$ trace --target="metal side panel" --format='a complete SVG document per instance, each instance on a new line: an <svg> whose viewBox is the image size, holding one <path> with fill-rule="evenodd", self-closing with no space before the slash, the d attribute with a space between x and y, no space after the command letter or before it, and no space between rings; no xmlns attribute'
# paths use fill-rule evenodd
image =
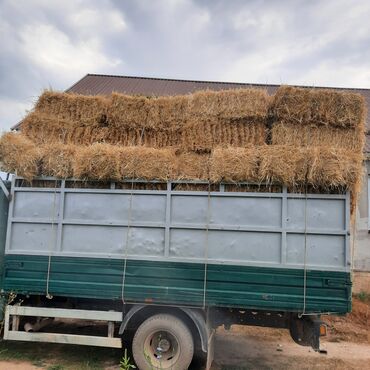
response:
<svg viewBox="0 0 370 370"><path fill-rule="evenodd" d="M102 258L121 259L125 258L162 261L185 262L203 264L205 259L212 264L236 264L242 266L253 266L285 268L302 268L350 272L349 233L349 194L300 194L288 193L285 187L281 193L253 192L226 192L224 184L220 184L219 191L175 191L169 181L165 190L132 190L111 188L107 189L67 188L62 179L56 188L42 188L18 186L13 180L6 248L6 254L22 254L52 256Z"/></svg>
<svg viewBox="0 0 370 370"><path fill-rule="evenodd" d="M304 295L306 295L306 312L333 312L344 313L349 311L351 306L351 282L350 273L338 271L318 270L307 270L306 290L304 287L304 274L302 269L257 267L220 264L208 264L206 273L205 266L199 263L194 263L127 260L125 282L123 287L123 261L119 259L58 257L54 256L51 260L49 292L55 296L97 298L122 300L122 291L126 302L143 303L187 305L201 307L205 304L211 306L293 311L299 312L303 311ZM48 263L48 256L7 255L5 262L4 289L9 292L45 295ZM206 285L205 295L203 289Z"/></svg>

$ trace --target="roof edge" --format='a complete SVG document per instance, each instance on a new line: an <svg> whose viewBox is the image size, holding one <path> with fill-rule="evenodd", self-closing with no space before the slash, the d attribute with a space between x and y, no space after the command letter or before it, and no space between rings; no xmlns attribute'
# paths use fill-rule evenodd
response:
<svg viewBox="0 0 370 370"><path fill-rule="evenodd" d="M314 88L329 89L352 90L361 90L370 91L370 88L351 87L327 86L303 85L292 84L286 83L277 84L271 83L259 83L237 82L219 81L187 79L182 79L158 77L138 76L119 75L109 74L102 74L88 73L69 88L67 91L74 87L75 85L86 77L90 76L103 77L125 78L136 79L152 80L163 81L173 81L197 83L206 83L213 84L211 83L220 84L227 84L255 86L278 87L284 85L292 86L297 87Z"/></svg>

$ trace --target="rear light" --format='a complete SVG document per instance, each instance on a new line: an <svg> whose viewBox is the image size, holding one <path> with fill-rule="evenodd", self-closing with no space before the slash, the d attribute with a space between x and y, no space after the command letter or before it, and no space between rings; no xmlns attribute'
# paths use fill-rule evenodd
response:
<svg viewBox="0 0 370 370"><path fill-rule="evenodd" d="M320 325L320 336L326 336L327 334L327 325L323 323L321 324Z"/></svg>

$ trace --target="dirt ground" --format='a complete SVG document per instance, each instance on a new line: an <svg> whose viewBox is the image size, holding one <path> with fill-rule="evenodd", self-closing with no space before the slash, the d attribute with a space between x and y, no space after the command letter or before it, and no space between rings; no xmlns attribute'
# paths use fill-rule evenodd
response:
<svg viewBox="0 0 370 370"><path fill-rule="evenodd" d="M328 324L328 336L322 339L322 349L327 350L326 354L318 353L307 347L300 346L293 342L287 330L237 326L233 326L229 332L221 328L217 332L215 344L215 354L212 370L220 370L275 369L279 370L292 369L336 369L340 370L355 369L365 370L370 368L370 304L354 299L353 306L353 312L345 317L328 317L324 319ZM117 370L121 351L109 349L35 343L3 342L0 346L0 369L9 370L23 370L38 369L57 370L72 369L77 370L98 369ZM199 369L196 364L191 369Z"/></svg>

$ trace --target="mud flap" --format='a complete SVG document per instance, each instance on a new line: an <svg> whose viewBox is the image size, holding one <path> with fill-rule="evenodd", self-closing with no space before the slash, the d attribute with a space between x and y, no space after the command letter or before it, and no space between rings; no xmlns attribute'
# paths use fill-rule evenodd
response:
<svg viewBox="0 0 370 370"><path fill-rule="evenodd" d="M290 322L290 333L293 340L298 344L304 346L310 346L316 351L320 351L320 326L324 324L319 318L315 317L306 317L302 318L292 318Z"/></svg>

